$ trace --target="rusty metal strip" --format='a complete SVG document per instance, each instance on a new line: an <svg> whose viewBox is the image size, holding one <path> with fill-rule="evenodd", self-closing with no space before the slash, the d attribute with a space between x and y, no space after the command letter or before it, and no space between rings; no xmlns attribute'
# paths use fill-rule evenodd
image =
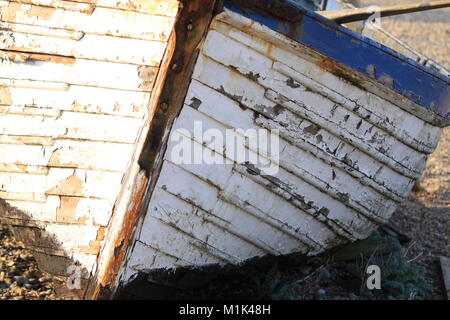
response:
<svg viewBox="0 0 450 320"><path fill-rule="evenodd" d="M165 60L162 64L149 105L150 115L154 111L150 126L138 163L145 172L147 176L142 184L134 187L132 199L127 210L119 237L115 241L114 255L108 262L106 274L99 280L94 276L90 284L85 299L112 299L116 290L117 278L126 256L128 249L132 245L133 233L137 224L146 212L146 208L161 170L162 160L167 143L168 135L176 117L181 110L186 95L194 65L200 49L200 45L204 39L214 15L222 10L222 0L182 0L180 11L176 19L174 30L170 37Z"/></svg>

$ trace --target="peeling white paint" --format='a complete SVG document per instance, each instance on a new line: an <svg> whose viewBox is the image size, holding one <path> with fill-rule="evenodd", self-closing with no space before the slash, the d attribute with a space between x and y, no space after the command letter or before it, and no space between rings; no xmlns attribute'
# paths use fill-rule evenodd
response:
<svg viewBox="0 0 450 320"><path fill-rule="evenodd" d="M405 200L415 181L423 170L427 156L436 147L441 130L405 111L404 102L392 103L392 97L362 90L320 68L314 53L243 17L225 10L213 22L197 62L184 106L172 129L178 130L201 150L214 150L219 156L229 156L220 146L207 146L194 135L194 121L201 121L204 130L215 129L222 133L231 128L246 130L261 128L280 130L280 170L273 176L262 175L241 164L208 165L204 164L174 164L170 151L177 145L177 141L169 141L162 169L143 221L136 233L134 250L129 252L127 263L122 270L122 281L126 282L137 272L160 268L176 268L180 260L198 266L213 263L238 263L256 256L297 252L314 254L341 243L366 237L381 224L388 220L400 202ZM163 257L164 265L157 261L157 257Z"/></svg>

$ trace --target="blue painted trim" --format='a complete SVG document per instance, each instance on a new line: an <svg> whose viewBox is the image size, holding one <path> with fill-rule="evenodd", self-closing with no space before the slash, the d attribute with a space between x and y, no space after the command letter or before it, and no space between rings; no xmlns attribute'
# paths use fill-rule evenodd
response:
<svg viewBox="0 0 450 320"><path fill-rule="evenodd" d="M298 23L284 21L276 17L261 13L249 7L244 7L230 0L225 0L225 8L247 17L266 26L271 29L315 50L324 55L363 74L368 75L367 69L369 65L373 66L378 79L384 76L394 80L394 90L423 107L441 116L450 120L450 79L434 70L424 66L366 37L362 36L323 17L291 0L282 0L286 5L298 11L303 15Z"/></svg>

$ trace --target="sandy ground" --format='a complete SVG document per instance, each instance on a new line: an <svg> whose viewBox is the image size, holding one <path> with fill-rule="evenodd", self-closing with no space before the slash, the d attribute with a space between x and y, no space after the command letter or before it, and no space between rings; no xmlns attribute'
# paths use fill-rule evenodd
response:
<svg viewBox="0 0 450 320"><path fill-rule="evenodd" d="M447 128L442 137L441 142L435 153L431 155L422 181L420 190L411 194L410 199L399 208L394 217L394 222L410 235L413 239L408 252L408 258L415 264L423 266L426 270L427 279L433 288L433 299L444 299L438 257L439 255L450 256L450 161L449 157L450 145L450 128ZM36 263L19 242L13 240L5 227L0 225L0 299L52 299L56 298L48 278L41 274L37 269ZM429 12L412 14L400 17L383 19L382 23L385 28L417 50L450 69L450 9ZM374 4L383 5L418 2L403 0L387 0L369 1L359 1L366 5Z"/></svg>

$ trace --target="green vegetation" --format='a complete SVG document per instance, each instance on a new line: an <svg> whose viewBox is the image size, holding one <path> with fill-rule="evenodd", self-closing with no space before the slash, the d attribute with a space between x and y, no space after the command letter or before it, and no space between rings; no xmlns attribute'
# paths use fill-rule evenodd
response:
<svg viewBox="0 0 450 320"><path fill-rule="evenodd" d="M378 265L381 270L381 290L375 290L375 294L381 299L398 300L419 300L427 298L431 290L425 280L423 275L424 271L422 267L414 266L407 262L402 252L395 252L387 257L379 256L374 256L363 260L363 265ZM361 274L361 264L354 263L347 265L347 271L356 277ZM368 290L365 286L365 277L364 282L360 284L363 289L360 293L361 296L366 295Z"/></svg>

